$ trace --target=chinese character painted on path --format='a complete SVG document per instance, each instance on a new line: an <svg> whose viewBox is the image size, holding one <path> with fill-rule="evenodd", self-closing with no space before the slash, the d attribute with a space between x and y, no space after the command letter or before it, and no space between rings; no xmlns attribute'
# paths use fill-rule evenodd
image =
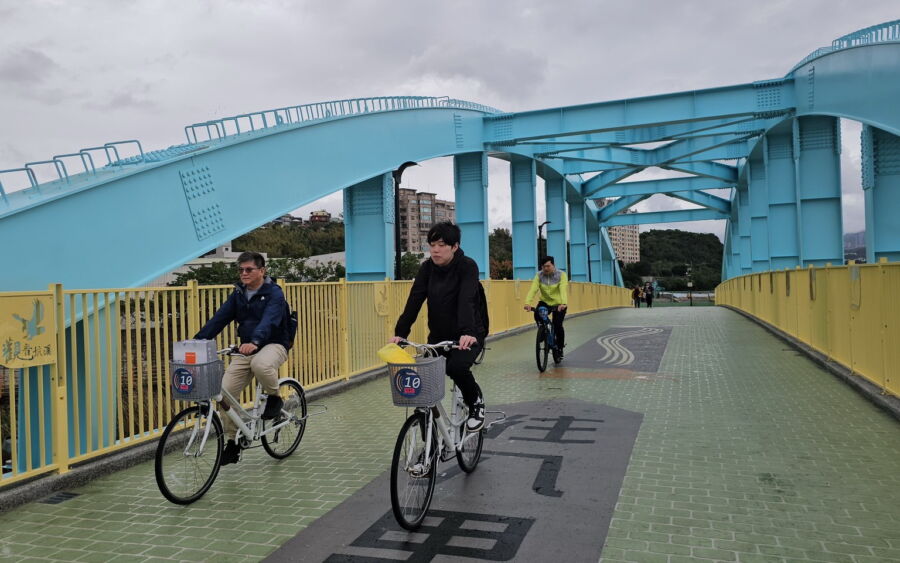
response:
<svg viewBox="0 0 900 563"><path fill-rule="evenodd" d="M409 555L401 560L410 563L427 563L439 556L458 558L470 558L474 560L509 561L514 559L519 548L535 520L530 518L431 510L422 527L415 532L416 542L408 541L408 532L399 529L390 510L349 545L355 547L368 548L372 550L384 550L386 558L345 554L333 554L325 561L331 563L370 563L378 561L396 561L399 554Z"/></svg>

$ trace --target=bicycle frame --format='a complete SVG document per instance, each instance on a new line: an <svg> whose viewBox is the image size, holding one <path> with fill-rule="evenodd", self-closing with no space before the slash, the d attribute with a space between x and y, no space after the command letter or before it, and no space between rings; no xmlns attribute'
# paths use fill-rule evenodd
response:
<svg viewBox="0 0 900 563"><path fill-rule="evenodd" d="M543 326L546 332L546 337L548 345L552 348L555 344L555 335L552 322L547 309L543 307L539 307L538 310L545 309L539 315L540 319L539 324Z"/></svg>
<svg viewBox="0 0 900 563"><path fill-rule="evenodd" d="M228 400L229 409L224 411L235 424L239 430L236 436L236 441L239 440L242 434L248 438L251 442L258 440L261 436L270 434L275 432L287 424L291 423L291 419L286 419L278 424L264 430L259 422L261 413L257 412L260 406L260 399L262 388L260 384L257 384L256 397L253 404L252 412L247 412L233 396L227 391L223 389L222 393ZM249 428L244 422L243 417L251 419ZM237 409L241 414L233 412ZM280 384L283 379L281 379L277 382Z"/></svg>
<svg viewBox="0 0 900 563"><path fill-rule="evenodd" d="M223 409L225 413L238 429L235 438L237 442L242 436L252 443L264 436L275 432L292 422L289 418L263 431L258 423L260 419L258 414L254 414L259 408L262 389L261 385L257 384L256 397L250 412L244 409L238 400L233 397L227 390L222 389L220 394L213 397L209 400L210 409L215 412L214 403L221 402L226 397L228 409ZM199 418L185 447L187 452L196 438L199 424ZM204 450L211 426L207 424L197 456ZM246 417L250 422L249 426L243 421ZM279 379L279 384L283 381L290 378Z"/></svg>
<svg viewBox="0 0 900 563"><path fill-rule="evenodd" d="M462 448L466 441L475 437L477 433L465 433L467 436L457 436L460 426L465 422L466 418L463 414L462 403L462 395L458 388L454 385L452 396L453 402L452 415L449 417L441 402L428 408L428 419L425 450L426 455L425 459L431 459L430 455L434 447L440 448L441 457L453 455ZM438 431L438 444L432 444L435 426ZM453 451L445 451L448 445L452 445ZM424 412L426 408L415 409Z"/></svg>

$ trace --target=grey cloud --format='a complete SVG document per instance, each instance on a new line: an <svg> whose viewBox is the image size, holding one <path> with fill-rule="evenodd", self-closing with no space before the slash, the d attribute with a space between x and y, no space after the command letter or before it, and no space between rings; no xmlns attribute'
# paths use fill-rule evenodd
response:
<svg viewBox="0 0 900 563"><path fill-rule="evenodd" d="M59 65L52 59L42 52L29 48L24 48L7 54L0 61L0 80L7 84L26 86L33 86L44 82L59 69Z"/></svg>
<svg viewBox="0 0 900 563"><path fill-rule="evenodd" d="M476 81L487 91L496 93L500 96L517 100L528 98L531 90L540 86L546 81L548 64L545 58L525 49L496 44L481 45L473 43L445 43L430 46L420 55L413 58L408 65L408 72L413 73L431 75L444 79L467 79Z"/></svg>
<svg viewBox="0 0 900 563"><path fill-rule="evenodd" d="M137 108L138 109L151 109L157 106L155 103L148 100L142 99L131 92L120 92L113 95L103 107L110 109Z"/></svg>
<svg viewBox="0 0 900 563"><path fill-rule="evenodd" d="M154 89L150 83L142 79L136 79L107 92L102 96L87 100L82 104L86 108L101 110L127 110L131 109L143 111L157 108L158 104L152 97Z"/></svg>

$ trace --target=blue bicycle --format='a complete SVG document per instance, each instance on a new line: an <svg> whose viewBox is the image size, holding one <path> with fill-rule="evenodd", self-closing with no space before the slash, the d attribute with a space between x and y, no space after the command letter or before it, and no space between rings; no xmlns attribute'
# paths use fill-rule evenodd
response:
<svg viewBox="0 0 900 563"><path fill-rule="evenodd" d="M562 360L562 352L556 345L555 335L550 317L548 308L540 305L537 309L539 319L535 350L536 354L536 361L538 369L542 373L546 370L548 363L548 358L552 353L554 364L558 365Z"/></svg>

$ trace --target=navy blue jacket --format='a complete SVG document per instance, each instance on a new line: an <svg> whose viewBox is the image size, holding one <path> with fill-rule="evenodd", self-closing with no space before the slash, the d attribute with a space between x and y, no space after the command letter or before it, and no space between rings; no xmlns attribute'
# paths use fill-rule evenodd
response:
<svg viewBox="0 0 900 563"><path fill-rule="evenodd" d="M289 327L288 308L282 289L271 278L267 277L257 293L248 301L245 296L245 286L240 283L235 283L235 289L227 300L197 334L196 339L213 339L231 322L236 320L238 324L238 333L241 343L253 343L260 348L271 343L280 344L286 348L290 348L291 340Z"/></svg>

